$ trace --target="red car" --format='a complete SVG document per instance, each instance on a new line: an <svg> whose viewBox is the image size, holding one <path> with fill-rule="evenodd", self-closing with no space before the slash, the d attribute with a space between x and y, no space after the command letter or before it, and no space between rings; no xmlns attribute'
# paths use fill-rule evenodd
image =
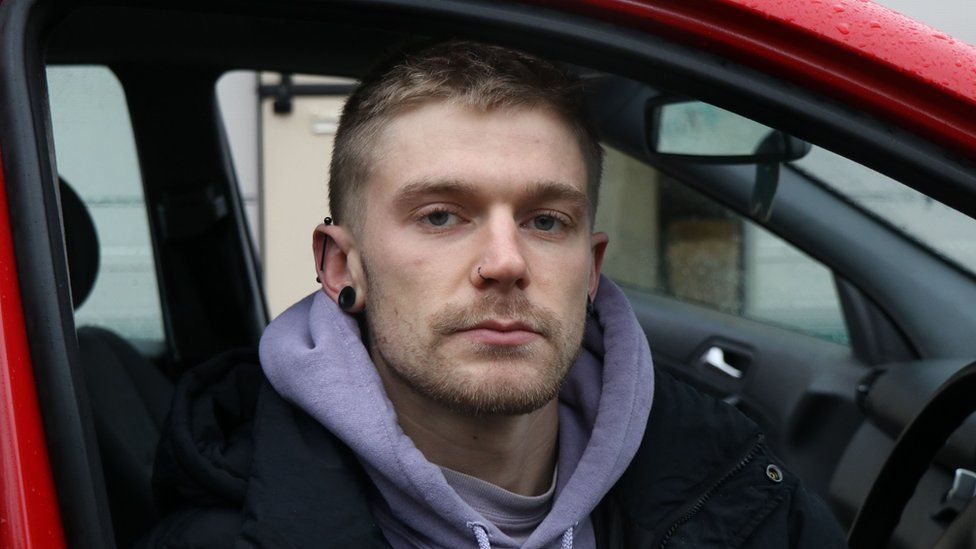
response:
<svg viewBox="0 0 976 549"><path fill-rule="evenodd" d="M390 0L200 2L5 0L0 4L0 325L0 548L129 546L159 519L151 491L152 459L178 374L224 349L255 345L267 321L262 275L215 96L216 81L229 70L358 77L383 53L409 40L464 37L512 46L564 62L586 81L591 114L610 153L601 202L603 227L612 235L606 270L625 289L646 331L656 365L736 406L763 426L776 453L833 508L855 547L975 547L976 421L964 421L976 409L970 365L976 352L976 48L866 0L606 0L502 2ZM261 89L281 115L304 94L343 94L349 87L296 84L284 78ZM128 130L120 134L103 118L75 114L117 99ZM77 80L75 71L94 67L114 83L117 97ZM97 280L105 319L102 323L80 309ZM119 180L132 182L136 200L114 186ZM153 311L150 321L132 313L144 305Z"/></svg>

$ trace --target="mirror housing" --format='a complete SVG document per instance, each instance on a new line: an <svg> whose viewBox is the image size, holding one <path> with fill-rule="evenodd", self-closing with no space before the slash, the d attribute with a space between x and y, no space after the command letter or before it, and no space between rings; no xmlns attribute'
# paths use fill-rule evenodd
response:
<svg viewBox="0 0 976 549"><path fill-rule="evenodd" d="M690 162L717 164L762 164L798 160L811 150L811 144L797 138L726 110L700 101L674 97L658 97L648 101L645 110L646 139L649 153L654 156Z"/></svg>

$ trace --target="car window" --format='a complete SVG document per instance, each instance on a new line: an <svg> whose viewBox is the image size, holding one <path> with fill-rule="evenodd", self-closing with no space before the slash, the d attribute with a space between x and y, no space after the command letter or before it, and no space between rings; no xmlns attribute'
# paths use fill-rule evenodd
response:
<svg viewBox="0 0 976 549"><path fill-rule="evenodd" d="M897 181L848 159L818 147L814 147L808 155L791 165L795 168L885 221L924 246L972 273L976 273L976 220Z"/></svg>
<svg viewBox="0 0 976 549"><path fill-rule="evenodd" d="M157 345L165 339L153 251L135 142L123 89L114 74L104 66L49 66L47 76L58 173L81 197L94 221L100 250L100 265L93 289L87 299L75 312L76 326L92 325L107 328L139 345Z"/></svg>
<svg viewBox="0 0 976 549"><path fill-rule="evenodd" d="M610 147L605 147L607 152L597 218L597 229L608 233L610 240L602 271L619 283L634 290L652 292L703 305L719 311L792 329L831 341L847 344L849 339L831 270L760 226L683 185L650 166Z"/></svg>

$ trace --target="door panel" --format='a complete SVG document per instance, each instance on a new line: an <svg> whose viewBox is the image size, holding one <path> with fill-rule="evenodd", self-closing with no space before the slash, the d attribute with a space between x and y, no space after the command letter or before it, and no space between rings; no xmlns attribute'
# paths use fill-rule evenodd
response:
<svg viewBox="0 0 976 549"><path fill-rule="evenodd" d="M657 294L625 287L625 291L646 334L657 366L703 391L724 399L751 417L764 429L775 452L817 493L826 496L831 475L847 443L864 418L855 402L855 388L864 371L845 346L713 310ZM702 361L703 352L714 345L732 348L748 357L741 380L720 372Z"/></svg>

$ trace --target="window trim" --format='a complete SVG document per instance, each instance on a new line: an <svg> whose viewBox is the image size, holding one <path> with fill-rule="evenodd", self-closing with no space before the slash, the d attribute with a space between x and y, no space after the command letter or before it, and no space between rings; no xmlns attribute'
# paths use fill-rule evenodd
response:
<svg viewBox="0 0 976 549"><path fill-rule="evenodd" d="M667 42L653 35L533 7L482 2L384 0L343 2L335 7L304 4L280 9L306 18L331 16L346 23L359 17L374 17L400 30L406 22L416 25L408 29L415 35L433 29L497 40L502 29L510 45L566 58L643 79L667 80L688 93L811 141L834 143L834 150L898 179L910 181L925 192L972 215L976 212L976 168L945 157L945 149L905 131L781 81L701 51ZM25 315L33 320L27 327L51 451L67 536L75 547L111 547L105 502L102 482L91 464L98 463L90 419L78 407L85 398L77 373L77 351L73 336L62 235L54 206L57 202L43 84L42 37L63 13L54 11L45 0L27 0L1 4L4 82L0 83L0 110L8 124L1 135L13 228L18 237L15 243L19 279L32 281L21 288ZM351 6L397 10L384 16L356 14ZM175 12L180 7L160 2L154 7ZM227 9L226 4L195 8L196 11ZM247 14L254 6L246 2L239 10ZM230 54L222 62L237 63Z"/></svg>

